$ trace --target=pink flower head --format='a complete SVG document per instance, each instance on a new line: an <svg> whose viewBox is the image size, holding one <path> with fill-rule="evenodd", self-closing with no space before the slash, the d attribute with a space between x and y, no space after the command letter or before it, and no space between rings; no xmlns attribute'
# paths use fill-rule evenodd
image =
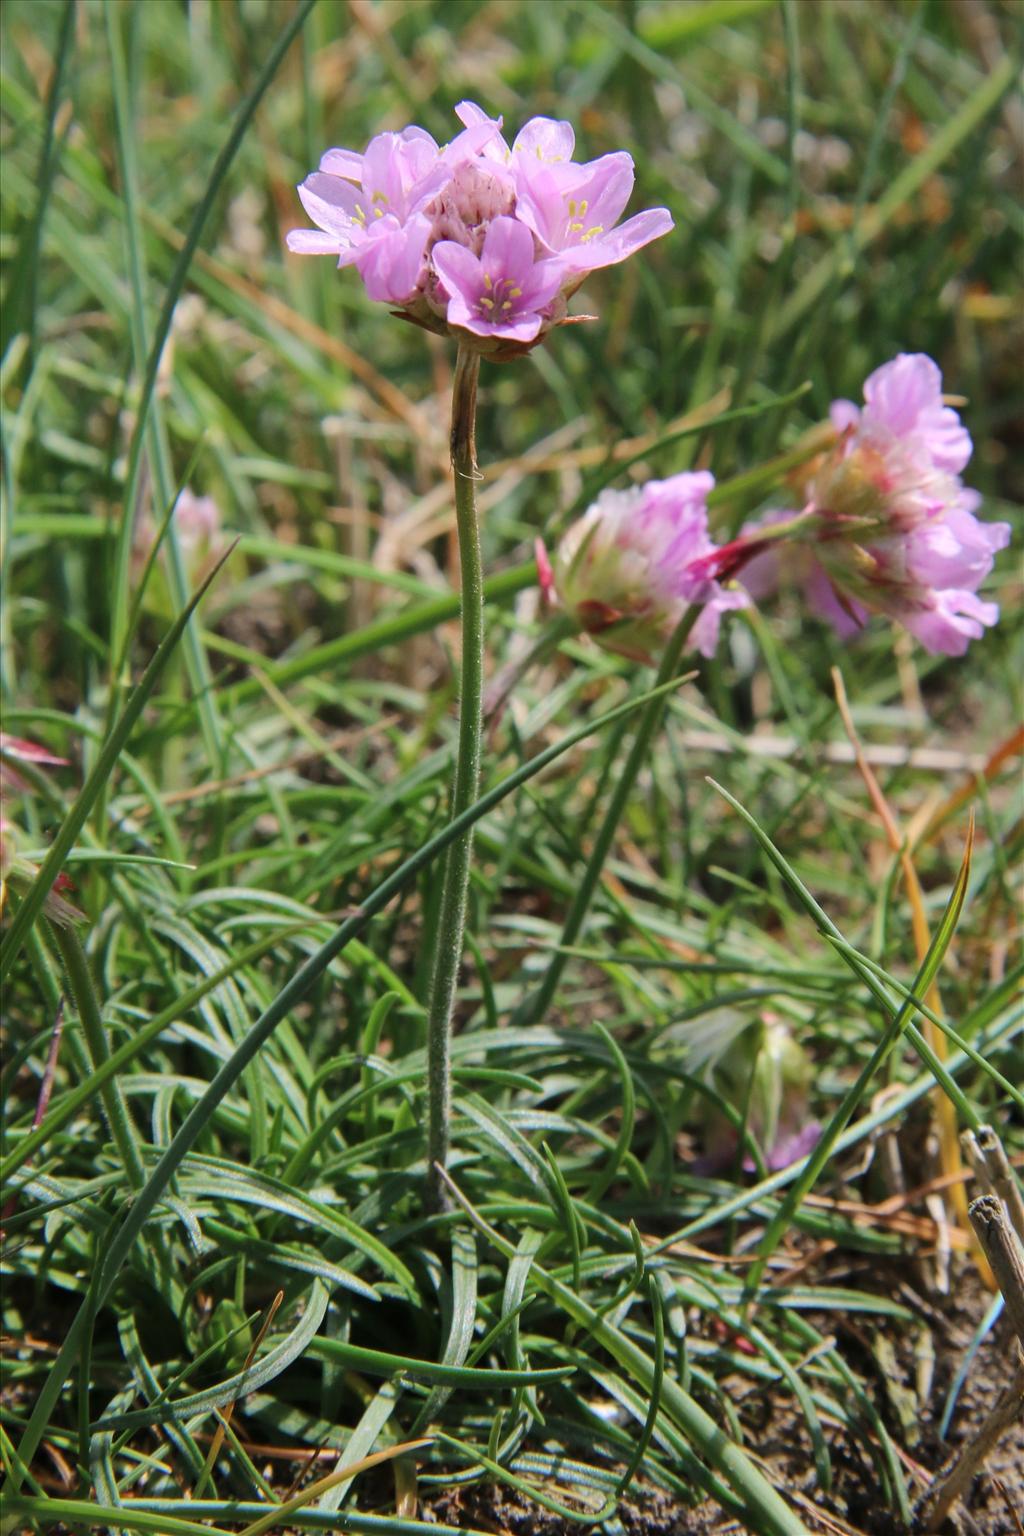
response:
<svg viewBox="0 0 1024 1536"><path fill-rule="evenodd" d="M174 521L183 550L189 555L211 548L217 541L221 526L220 512L216 500L209 496L197 496L186 486L180 493L175 506Z"/></svg>
<svg viewBox="0 0 1024 1536"><path fill-rule="evenodd" d="M758 1144L768 1171L781 1169L811 1152L821 1136L821 1125L810 1115L809 1090L814 1080L814 1064L803 1046L780 1017L767 1011L751 1024L732 1008L722 1008L672 1027L669 1038L683 1049L687 1071L707 1082L734 1112L730 1117L710 1095L702 1106L704 1156L696 1161L695 1170L714 1175L735 1164L740 1151L737 1117ZM744 1156L743 1168L753 1172L754 1159Z"/></svg>
<svg viewBox="0 0 1024 1536"><path fill-rule="evenodd" d="M1009 524L981 522L975 515L981 497L963 485L958 475L971 457L971 439L955 411L943 403L941 372L924 354L901 354L867 378L862 409L847 401L835 401L830 415L841 437L808 480L809 504L797 535L804 552L793 552L811 605L845 637L858 631L871 613L882 613L902 624L931 652L959 655L999 619L998 605L979 598L976 591L992 569L995 554L1009 542ZM763 557L750 565L751 590L764 581L768 565Z"/></svg>
<svg viewBox="0 0 1024 1536"><path fill-rule="evenodd" d="M691 636L694 646L710 658L716 647L722 613L747 605L745 593L726 589L705 573L700 564L715 550L708 534L706 498L715 483L710 473L684 473L626 491L605 490L561 539L554 558L554 579L558 596L571 617L607 649L646 661L665 644L691 601L704 604Z"/></svg>
<svg viewBox="0 0 1024 1536"><path fill-rule="evenodd" d="M888 436L889 440L904 440L923 459L929 459L936 469L959 475L971 458L972 442L955 410L943 403L941 371L926 354L899 354L896 358L873 372L863 386L865 405L862 410L846 400L834 402L831 413L834 424L841 429L855 424L867 438Z"/></svg>
<svg viewBox="0 0 1024 1536"><path fill-rule="evenodd" d="M479 347L500 359L521 354L565 318L565 305L586 270L620 261L673 226L666 209L642 213L615 228L633 187L633 162L627 153L612 154L585 165L572 162L576 139L569 123L534 117L522 128L510 147L501 132L502 123L467 101L455 108L464 128L444 149L417 126L374 137L364 154L331 148L297 190L316 228L291 230L286 243L297 254L334 254L340 266L355 265L371 298L398 307L404 316L429 329L445 332L449 325L478 338ZM500 299L492 298L486 281L505 283Z"/></svg>

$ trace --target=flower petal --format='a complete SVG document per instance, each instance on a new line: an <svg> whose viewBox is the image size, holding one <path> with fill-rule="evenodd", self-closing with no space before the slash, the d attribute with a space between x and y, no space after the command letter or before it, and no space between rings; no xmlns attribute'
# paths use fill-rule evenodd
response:
<svg viewBox="0 0 1024 1536"><path fill-rule="evenodd" d="M440 241L431 250L431 261L449 299L460 295L465 302L473 302L483 290L484 285L483 270L477 257L467 249L454 241Z"/></svg>
<svg viewBox="0 0 1024 1536"><path fill-rule="evenodd" d="M339 254L343 248L338 236L323 231L304 228L299 228L286 232L286 247L295 254Z"/></svg>
<svg viewBox="0 0 1024 1536"><path fill-rule="evenodd" d="M927 611L910 615L904 619L905 626L929 652L957 656L964 655L971 640L981 638L985 628L993 626L999 619L999 609L997 604L981 600L972 592L953 590L935 592L935 606Z"/></svg>
<svg viewBox="0 0 1024 1536"><path fill-rule="evenodd" d="M537 310L544 308L557 295L563 284L568 270L564 262L557 258L553 258L535 263L520 284L522 291L520 310Z"/></svg>
<svg viewBox="0 0 1024 1536"><path fill-rule="evenodd" d="M675 222L667 209L659 208L638 213L621 225L598 237L564 248L559 254L572 271L594 270L623 261L647 244L671 231Z"/></svg>
<svg viewBox="0 0 1024 1536"><path fill-rule="evenodd" d="M430 221L421 215L417 215L404 226L399 226L395 220L387 220L389 227L363 244L356 263L370 298L376 301L403 304L414 295L424 263L426 243L430 232Z"/></svg>
<svg viewBox="0 0 1024 1536"><path fill-rule="evenodd" d="M531 156L544 164L571 162L575 146L575 134L569 122L542 117L537 117L528 121L516 136L512 146L513 155Z"/></svg>
<svg viewBox="0 0 1024 1536"><path fill-rule="evenodd" d="M357 216L364 203L364 195L348 182L335 176L314 172L298 187L300 200L313 222L323 229L340 237L346 246L362 238L363 230Z"/></svg>
<svg viewBox="0 0 1024 1536"><path fill-rule="evenodd" d="M493 278L504 277L521 284L527 279L533 266L534 252L534 239L531 231L517 219L507 216L499 216L491 222L485 237L481 259L482 266Z"/></svg>
<svg viewBox="0 0 1024 1536"><path fill-rule="evenodd" d="M320 172L337 176L354 182L361 185L363 177L363 156L353 151L341 148L331 148L325 152L320 161L319 168Z"/></svg>

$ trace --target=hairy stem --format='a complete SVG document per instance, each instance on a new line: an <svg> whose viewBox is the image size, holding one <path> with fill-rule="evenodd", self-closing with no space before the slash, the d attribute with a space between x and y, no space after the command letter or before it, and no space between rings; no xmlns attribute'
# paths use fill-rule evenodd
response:
<svg viewBox="0 0 1024 1536"><path fill-rule="evenodd" d="M661 694L649 702L643 712L627 759L601 826L580 883L565 920L558 948L553 954L539 988L519 1006L511 1021L515 1026L541 1020L551 1003L568 958L565 950L576 942L587 915L626 805L662 720L668 696ZM666 646L658 672L656 687L668 682L675 672L700 609L699 605L691 603Z"/></svg>
<svg viewBox="0 0 1024 1536"><path fill-rule="evenodd" d="M451 809L453 819L468 809L476 799L479 785L482 733L483 632L484 590L476 500L475 428L479 354L459 346L453 389L451 447L461 574L461 616L462 636L459 739ZM473 832L470 827L450 848L445 862L427 1026L428 1168L428 1204L436 1210L444 1204L443 1187L436 1169L446 1167L451 1107L451 1019L463 948Z"/></svg>

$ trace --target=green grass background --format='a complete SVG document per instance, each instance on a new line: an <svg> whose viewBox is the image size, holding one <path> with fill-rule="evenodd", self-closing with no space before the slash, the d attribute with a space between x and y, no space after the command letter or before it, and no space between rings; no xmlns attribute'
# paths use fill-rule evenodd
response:
<svg viewBox="0 0 1024 1536"><path fill-rule="evenodd" d="M531 1031L505 1026L547 963L633 721L596 729L479 822L457 1055L454 1176L495 1236L456 1212L433 1222L422 1215L423 997L432 954L436 865L429 865L331 962L208 1113L169 1182L153 1172L210 1083L337 923L445 826L458 657L445 462L451 350L369 305L354 274L283 254L283 231L305 221L293 188L326 148L418 121L444 142L466 95L518 125L535 113L570 117L587 156L626 146L638 165L634 208L669 205L676 230L628 264L589 278L573 307L594 314L513 367L484 366L479 427L494 669L530 645L537 623L526 602L534 537L551 537L610 470L592 450L649 438L638 476L707 465L725 483L783 450L897 350L926 350L940 362L977 445L967 477L1001 518L1021 499L1020 114L1010 4L717 0L643 4L318 1L270 74L298 12L289 0L124 4L7 0L3 20L3 727L71 758L9 803L23 853L39 862L63 825L82 925L76 941L26 918L5 998L6 1333L24 1342L8 1365L0 1444L8 1469L46 1437L11 1518L50 1527L132 1499L111 1529L235 1528L232 1506L282 1498L297 1469L246 1450L246 1443L363 1454L441 1426L419 1466L421 1495L487 1474L617 1525L615 1497L646 1425L641 1479L684 1503L710 1493L756 1530L777 1530L740 1469L717 1465L688 1418L692 1402L756 1456L760 1405L781 1394L798 1416L813 1497L828 1508L835 1447L856 1446L897 1518L916 1495L871 1382L826 1335L832 1309L910 1328L907 1309L873 1278L910 1240L808 1204L794 1212L788 1251L828 1238L843 1256L743 1312L742 1271L645 1245L637 1233L751 1251L786 1187L694 1173L702 1098L683 1044L723 1038L767 1008L787 1020L816 1063L812 1111L828 1122L917 972L905 894L858 776L826 751L842 739L828 669L840 665L865 740L950 753L938 768L883 768L885 790L905 821L954 791L1020 720L1019 559L1007 552L986 588L1005 617L962 661L925 656L880 622L847 647L786 596L729 635L675 696L554 1011ZM947 1015L983 1060L952 1054L961 1123L990 1118L1020 1148L1019 789L1011 761L975 798L979 834L959 928L941 978ZM577 642L524 679L490 743L486 788L650 684L650 674ZM201 571L172 531L138 605L132 521L160 523L181 483L215 497L224 529L242 539L114 747L114 723ZM825 1170L829 1192L880 1199L886 1190L852 1178L871 1130L912 1124L934 1077L901 1045L856 1105L849 1156ZM934 930L949 904L966 834L966 803L916 855ZM348 1529L394 1530L409 1470L347 1493ZM873 990L799 901L799 879L885 979ZM29 1162L25 1151L60 997L67 1011L52 1099ZM729 488L715 512L723 538L765 499L760 484ZM108 1266L137 1190L154 1196L140 1239ZM283 1528L340 1528L337 1488ZM750 828L705 780L710 772L748 811L783 860L771 865ZM247 1377L236 1376L277 1291L285 1295ZM208 1468L217 1414L241 1392L245 1398ZM92 1280L96 1306L52 1362ZM765 732L793 741L786 761L757 749ZM680 439L676 426L746 410ZM156 375L146 362L170 322ZM100 1092L94 1069L119 1052Z"/></svg>

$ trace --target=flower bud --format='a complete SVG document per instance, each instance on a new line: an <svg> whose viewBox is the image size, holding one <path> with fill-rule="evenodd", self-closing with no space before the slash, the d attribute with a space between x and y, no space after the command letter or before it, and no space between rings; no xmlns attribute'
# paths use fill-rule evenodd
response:
<svg viewBox="0 0 1024 1536"><path fill-rule="evenodd" d="M554 586L561 603L580 628L593 636L604 648L636 660L651 661L664 646L691 602L704 604L692 633L692 644L706 656L714 655L722 612L746 606L746 597L740 590L727 590L706 573L707 561L716 549L707 532L706 498L715 483L710 473L684 473L625 491L605 490L560 540L553 563Z"/></svg>
<svg viewBox="0 0 1024 1536"><path fill-rule="evenodd" d="M746 1114L746 1127L761 1149L769 1172L782 1168L809 1152L820 1138L821 1127L809 1114L808 1091L814 1075L811 1059L783 1022L770 1013L738 1036L713 1068L712 1085L740 1115ZM716 1110L708 1116L707 1149L715 1165L722 1166L736 1153L737 1137L733 1125ZM743 1163L749 1171L754 1165L748 1156Z"/></svg>

